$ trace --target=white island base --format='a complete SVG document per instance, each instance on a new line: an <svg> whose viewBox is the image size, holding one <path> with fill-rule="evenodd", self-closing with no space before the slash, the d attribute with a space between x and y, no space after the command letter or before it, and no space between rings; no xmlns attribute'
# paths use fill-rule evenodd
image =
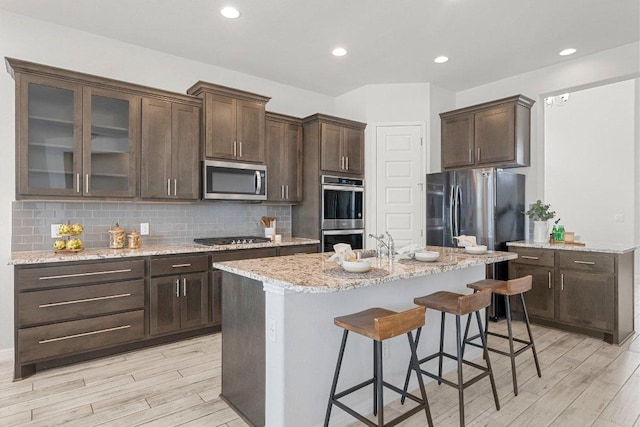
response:
<svg viewBox="0 0 640 427"><path fill-rule="evenodd" d="M236 274L223 274L223 374L222 395L239 413L243 414L245 402L250 404L251 398L237 393L239 385L235 384L237 373L242 374L240 359L229 352L243 344L249 349L254 345L264 348L264 379L258 378L262 375L260 368L255 375L255 388L260 388L264 380L264 425L271 427L322 426L343 330L332 323L335 317L354 313L368 308L379 307L399 311L414 307L413 298L444 290L461 293L471 293L466 284L485 278L485 263L423 276L406 278L354 289L320 293L293 291L267 281L261 282L243 277L244 286L263 287L264 294L251 297L254 302L264 303L264 340L250 336L250 330L239 326L239 310L247 310L248 306L229 306L242 299L230 295L237 287L230 283ZM372 377L373 373L373 347L372 340L350 332L338 385L338 392ZM383 364L385 381L402 388L409 360L409 347L405 335L383 342ZM439 350L440 312L427 310L426 325L423 329L418 350L418 358ZM372 414L372 387L366 387L360 391L344 398L344 402L362 414ZM447 315L445 351L455 355L455 317ZM334 406L330 426L342 426L351 424L357 420ZM468 346L465 355L469 360L481 356L479 349ZM396 393L385 389L385 404L400 398ZM455 362L445 358L444 373L456 368ZM430 370L437 370L437 359L423 366ZM417 390L417 382L413 374L409 390ZM260 425L259 418L244 417L254 425ZM225 339L233 339L234 343L227 344L228 353L225 358ZM225 369L225 363L236 364L235 368ZM245 385L252 380L250 376L241 381ZM227 316L235 316L228 327ZM477 330L473 321L472 330L475 334ZM251 370L244 359L244 368ZM259 308L254 314L261 316ZM413 417L425 416L421 412ZM247 337L240 336L247 331Z"/></svg>

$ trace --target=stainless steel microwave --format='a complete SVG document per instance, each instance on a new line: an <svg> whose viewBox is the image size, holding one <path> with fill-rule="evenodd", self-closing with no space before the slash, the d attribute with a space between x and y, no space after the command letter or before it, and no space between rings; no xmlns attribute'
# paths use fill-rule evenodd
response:
<svg viewBox="0 0 640 427"><path fill-rule="evenodd" d="M253 200L258 201L267 199L266 184L266 165L210 160L203 161L203 178L202 183L203 199L232 200Z"/></svg>

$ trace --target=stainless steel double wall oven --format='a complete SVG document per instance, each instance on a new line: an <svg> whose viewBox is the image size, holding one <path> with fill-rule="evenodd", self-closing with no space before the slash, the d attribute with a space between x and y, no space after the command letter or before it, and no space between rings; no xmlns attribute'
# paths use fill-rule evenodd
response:
<svg viewBox="0 0 640 427"><path fill-rule="evenodd" d="M353 249L363 249L364 241L364 179L324 175L321 178L322 189L321 212L322 248L324 252L333 251L333 245L339 243L349 243Z"/></svg>

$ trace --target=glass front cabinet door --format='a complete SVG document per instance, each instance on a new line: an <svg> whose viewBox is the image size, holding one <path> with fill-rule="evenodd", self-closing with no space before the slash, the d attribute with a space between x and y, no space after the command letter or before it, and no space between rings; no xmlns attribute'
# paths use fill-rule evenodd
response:
<svg viewBox="0 0 640 427"><path fill-rule="evenodd" d="M139 122L139 97L114 91L105 91L65 81L34 76L22 76L17 97L18 182L17 191L19 195L35 195L117 197L134 197L136 193L136 163L138 158Z"/></svg>

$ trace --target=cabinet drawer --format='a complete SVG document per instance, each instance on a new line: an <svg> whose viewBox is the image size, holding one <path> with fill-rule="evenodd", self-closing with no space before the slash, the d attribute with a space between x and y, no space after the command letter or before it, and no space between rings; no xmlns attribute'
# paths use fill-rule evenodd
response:
<svg viewBox="0 0 640 427"><path fill-rule="evenodd" d="M245 249L238 250L224 251L217 252L212 254L212 262L219 262L237 260L259 258L269 257L273 257L277 256L277 250L275 247L273 248Z"/></svg>
<svg viewBox="0 0 640 427"><path fill-rule="evenodd" d="M150 272L152 277L167 275L180 274L193 272L206 271L209 269L208 260L208 255L197 255L161 257L155 257L151 259Z"/></svg>
<svg viewBox="0 0 640 427"><path fill-rule="evenodd" d="M518 253L518 258L515 260L509 261L513 263L542 266L553 267L554 265L554 251L550 250L530 248L510 248L510 252Z"/></svg>
<svg viewBox="0 0 640 427"><path fill-rule="evenodd" d="M19 355L21 363L42 361L60 356L69 355L112 346L118 344L142 339L144 335L144 309L136 311L80 320L59 323L43 326L19 329L18 336Z"/></svg>
<svg viewBox="0 0 640 427"><path fill-rule="evenodd" d="M284 246L279 248L279 255L284 256L309 253L318 253L318 248L316 244L311 245L286 246Z"/></svg>
<svg viewBox="0 0 640 427"><path fill-rule="evenodd" d="M18 298L19 302L18 315L20 327L50 322L57 322L111 313L144 308L144 278L133 281L81 286L70 288L56 289L19 293Z"/></svg>
<svg viewBox="0 0 640 427"><path fill-rule="evenodd" d="M32 268L20 268L17 272L17 281L18 291L34 289L56 287L80 284L87 284L140 278L144 278L144 260L128 260L124 261L106 262L82 264L72 264L64 263L59 266L55 266Z"/></svg>
<svg viewBox="0 0 640 427"><path fill-rule="evenodd" d="M560 268L564 268L583 271L604 272L613 273L615 264L614 259L614 255L609 254L574 251L558 251L558 260Z"/></svg>

